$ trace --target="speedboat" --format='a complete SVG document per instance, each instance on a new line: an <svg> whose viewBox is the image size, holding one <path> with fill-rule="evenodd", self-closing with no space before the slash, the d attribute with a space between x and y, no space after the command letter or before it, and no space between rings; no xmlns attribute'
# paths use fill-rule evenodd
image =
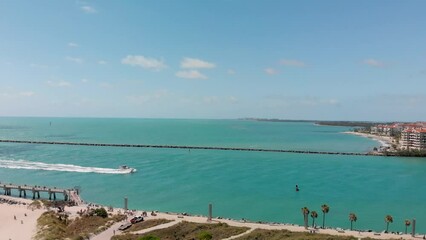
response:
<svg viewBox="0 0 426 240"><path fill-rule="evenodd" d="M134 168L129 167L125 165L121 165L119 168L119 170L125 173L132 173L136 172L136 169Z"/></svg>

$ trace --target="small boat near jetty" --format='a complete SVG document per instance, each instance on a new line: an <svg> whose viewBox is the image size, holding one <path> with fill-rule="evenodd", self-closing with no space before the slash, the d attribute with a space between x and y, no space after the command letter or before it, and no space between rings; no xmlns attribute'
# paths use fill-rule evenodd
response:
<svg viewBox="0 0 426 240"><path fill-rule="evenodd" d="M125 165L121 165L120 167L119 165L119 170L123 172L124 173L133 173L137 171L135 168L132 168Z"/></svg>

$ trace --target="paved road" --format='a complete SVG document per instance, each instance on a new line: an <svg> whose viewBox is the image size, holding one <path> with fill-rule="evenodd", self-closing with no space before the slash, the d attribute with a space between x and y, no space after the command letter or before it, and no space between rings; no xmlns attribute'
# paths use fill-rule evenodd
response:
<svg viewBox="0 0 426 240"><path fill-rule="evenodd" d="M118 229L120 225L124 224L127 221L120 221L122 222L118 222L112 225L111 227L97 235L96 235L89 239L94 240L110 240L113 235L114 237L114 231L115 229L117 235L120 232L116 229Z"/></svg>

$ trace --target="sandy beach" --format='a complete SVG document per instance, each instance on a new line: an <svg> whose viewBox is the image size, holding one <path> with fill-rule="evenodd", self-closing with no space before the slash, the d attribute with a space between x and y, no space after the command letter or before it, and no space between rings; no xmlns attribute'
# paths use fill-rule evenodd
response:
<svg viewBox="0 0 426 240"><path fill-rule="evenodd" d="M392 137L384 136L380 136L371 134L356 132L352 132L348 131L346 132L342 132L345 134L350 134L364 137L372 139L378 141L381 145L383 147L388 147L392 146L393 142L393 138Z"/></svg>
<svg viewBox="0 0 426 240"><path fill-rule="evenodd" d="M362 232L339 229L318 229L308 228L307 230L302 226L291 224L256 223L227 219L214 218L209 222L205 216L189 216L180 214L156 212L156 216L149 215L144 219L166 219L174 221L163 226L162 225L156 226L151 229L146 229L137 233L143 233L162 228L174 225L182 221L201 223L210 223L212 224L221 222L226 223L231 226L242 227L248 227L250 230L245 233L248 233L256 229L277 230L287 230L295 232L308 232L312 231L316 234L326 234L342 236L353 236L359 238L364 238L368 237L376 239L421 239L423 235L414 237L404 234L390 234L370 232ZM2 202L0 205L0 211L2 214L0 220L0 239L10 240L23 239L32 239L36 233L37 227L37 220L43 212L48 211L45 209L40 209L32 210L27 206L33 201L31 200L5 196L0 196L1 199L18 202L21 204L10 204ZM123 222L115 224L105 231L91 238L92 239L110 239L114 233L121 234L117 229ZM72 218L77 216L77 212L88 207L83 204L79 206L69 207L65 208L70 214ZM140 210L133 212L133 215L141 215L143 211ZM123 209L116 208L113 213L124 212Z"/></svg>
<svg viewBox="0 0 426 240"><path fill-rule="evenodd" d="M1 215L0 220L0 240L16 240L31 239L35 235L36 231L37 220L40 216L45 210L39 209L32 210L27 207L32 201L32 200L16 198L5 196L0 196L0 211ZM16 204L4 203L3 201L10 201L19 202Z"/></svg>

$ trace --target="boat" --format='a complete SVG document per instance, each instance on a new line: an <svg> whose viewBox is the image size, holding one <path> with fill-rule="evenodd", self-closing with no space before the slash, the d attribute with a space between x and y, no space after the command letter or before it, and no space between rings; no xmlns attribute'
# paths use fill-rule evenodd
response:
<svg viewBox="0 0 426 240"><path fill-rule="evenodd" d="M119 170L125 173L132 173L136 172L136 169L134 168L129 167L125 165L121 165L120 167L119 165Z"/></svg>

